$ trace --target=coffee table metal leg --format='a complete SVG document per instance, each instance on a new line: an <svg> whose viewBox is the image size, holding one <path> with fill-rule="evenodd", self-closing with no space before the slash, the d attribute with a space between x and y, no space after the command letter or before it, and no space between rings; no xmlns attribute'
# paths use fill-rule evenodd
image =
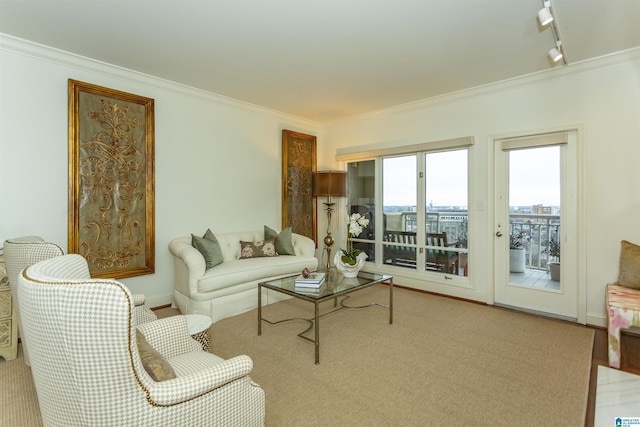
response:
<svg viewBox="0 0 640 427"><path fill-rule="evenodd" d="M261 315L262 307L261 301L262 299L261 294L262 296L262 287L259 283L258 288L258 336L262 335L261 334L261 325L262 319Z"/></svg>
<svg viewBox="0 0 640 427"><path fill-rule="evenodd" d="M393 278L391 278L389 282L389 324L393 324Z"/></svg>
<svg viewBox="0 0 640 427"><path fill-rule="evenodd" d="M315 364L319 364L319 348L320 344L319 339L319 304L316 300L315 305Z"/></svg>

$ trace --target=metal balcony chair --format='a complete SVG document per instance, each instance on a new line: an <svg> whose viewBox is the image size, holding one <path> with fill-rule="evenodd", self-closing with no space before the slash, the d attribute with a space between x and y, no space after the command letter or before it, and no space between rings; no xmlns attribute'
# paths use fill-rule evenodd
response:
<svg viewBox="0 0 640 427"><path fill-rule="evenodd" d="M426 270L433 270L458 275L458 253L454 251L449 251L442 249L427 249L426 256ZM447 242L447 232L441 233L428 233L426 236L426 242L427 246L434 246L442 248L449 247L456 244Z"/></svg>
<svg viewBox="0 0 640 427"><path fill-rule="evenodd" d="M415 268L416 264L416 233L414 232L394 231L388 230L383 233L383 242L398 243L403 244L401 245L388 244L384 245L384 263L394 265L406 267L411 267ZM402 246L404 245L414 245L412 246Z"/></svg>

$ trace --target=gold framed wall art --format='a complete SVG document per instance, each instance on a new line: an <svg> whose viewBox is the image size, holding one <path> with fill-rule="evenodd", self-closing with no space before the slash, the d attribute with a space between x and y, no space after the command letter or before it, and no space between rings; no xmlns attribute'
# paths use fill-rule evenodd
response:
<svg viewBox="0 0 640 427"><path fill-rule="evenodd" d="M154 199L154 100L148 98L70 79L68 84L69 181L68 252L80 254L87 259L91 276L119 278L130 277L154 273L155 256Z"/></svg>
<svg viewBox="0 0 640 427"><path fill-rule="evenodd" d="M316 169L316 137L288 130L282 130L282 229L291 226L293 232L313 239L317 247L317 229L316 224L317 220L316 205L312 196L312 176Z"/></svg>

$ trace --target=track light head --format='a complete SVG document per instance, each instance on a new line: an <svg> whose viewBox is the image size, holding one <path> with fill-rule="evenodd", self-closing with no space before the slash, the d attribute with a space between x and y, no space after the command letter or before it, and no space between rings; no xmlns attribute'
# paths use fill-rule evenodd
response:
<svg viewBox="0 0 640 427"><path fill-rule="evenodd" d="M562 59L563 56L561 52L556 48L552 48L549 52L548 54L551 59L555 62L557 62Z"/></svg>
<svg viewBox="0 0 640 427"><path fill-rule="evenodd" d="M538 11L538 19L541 25L544 26L552 22L554 18L550 11L550 1L545 1L544 3L544 7Z"/></svg>
<svg viewBox="0 0 640 427"><path fill-rule="evenodd" d="M559 61L563 58L563 54L561 50L561 41L557 39L556 43L556 47L552 48L549 52L548 54L551 59L555 62Z"/></svg>

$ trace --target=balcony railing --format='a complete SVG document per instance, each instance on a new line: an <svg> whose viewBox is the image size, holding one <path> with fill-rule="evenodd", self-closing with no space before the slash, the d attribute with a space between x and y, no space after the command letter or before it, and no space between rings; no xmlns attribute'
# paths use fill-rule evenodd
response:
<svg viewBox="0 0 640 427"><path fill-rule="evenodd" d="M511 234L523 232L528 236L529 240L525 245L526 255L526 267L535 269L546 270L549 262L554 260L548 253L549 243L553 240L558 241L560 225L560 216L556 215L532 214L510 214L509 226Z"/></svg>
<svg viewBox="0 0 640 427"><path fill-rule="evenodd" d="M526 267L532 269L547 270L548 263L555 260L549 256L547 249L551 240L557 240L559 236L560 220L560 215L538 214L517 214L511 213L509 217L509 234L524 232L527 237L527 241L525 245L526 255ZM453 212L426 212L426 233L439 233L446 232L450 242L457 242L457 248L467 248L467 241L468 221L467 212L451 211ZM393 212L394 221L387 221L387 229L390 230L415 232L417 228L417 215L415 211Z"/></svg>

